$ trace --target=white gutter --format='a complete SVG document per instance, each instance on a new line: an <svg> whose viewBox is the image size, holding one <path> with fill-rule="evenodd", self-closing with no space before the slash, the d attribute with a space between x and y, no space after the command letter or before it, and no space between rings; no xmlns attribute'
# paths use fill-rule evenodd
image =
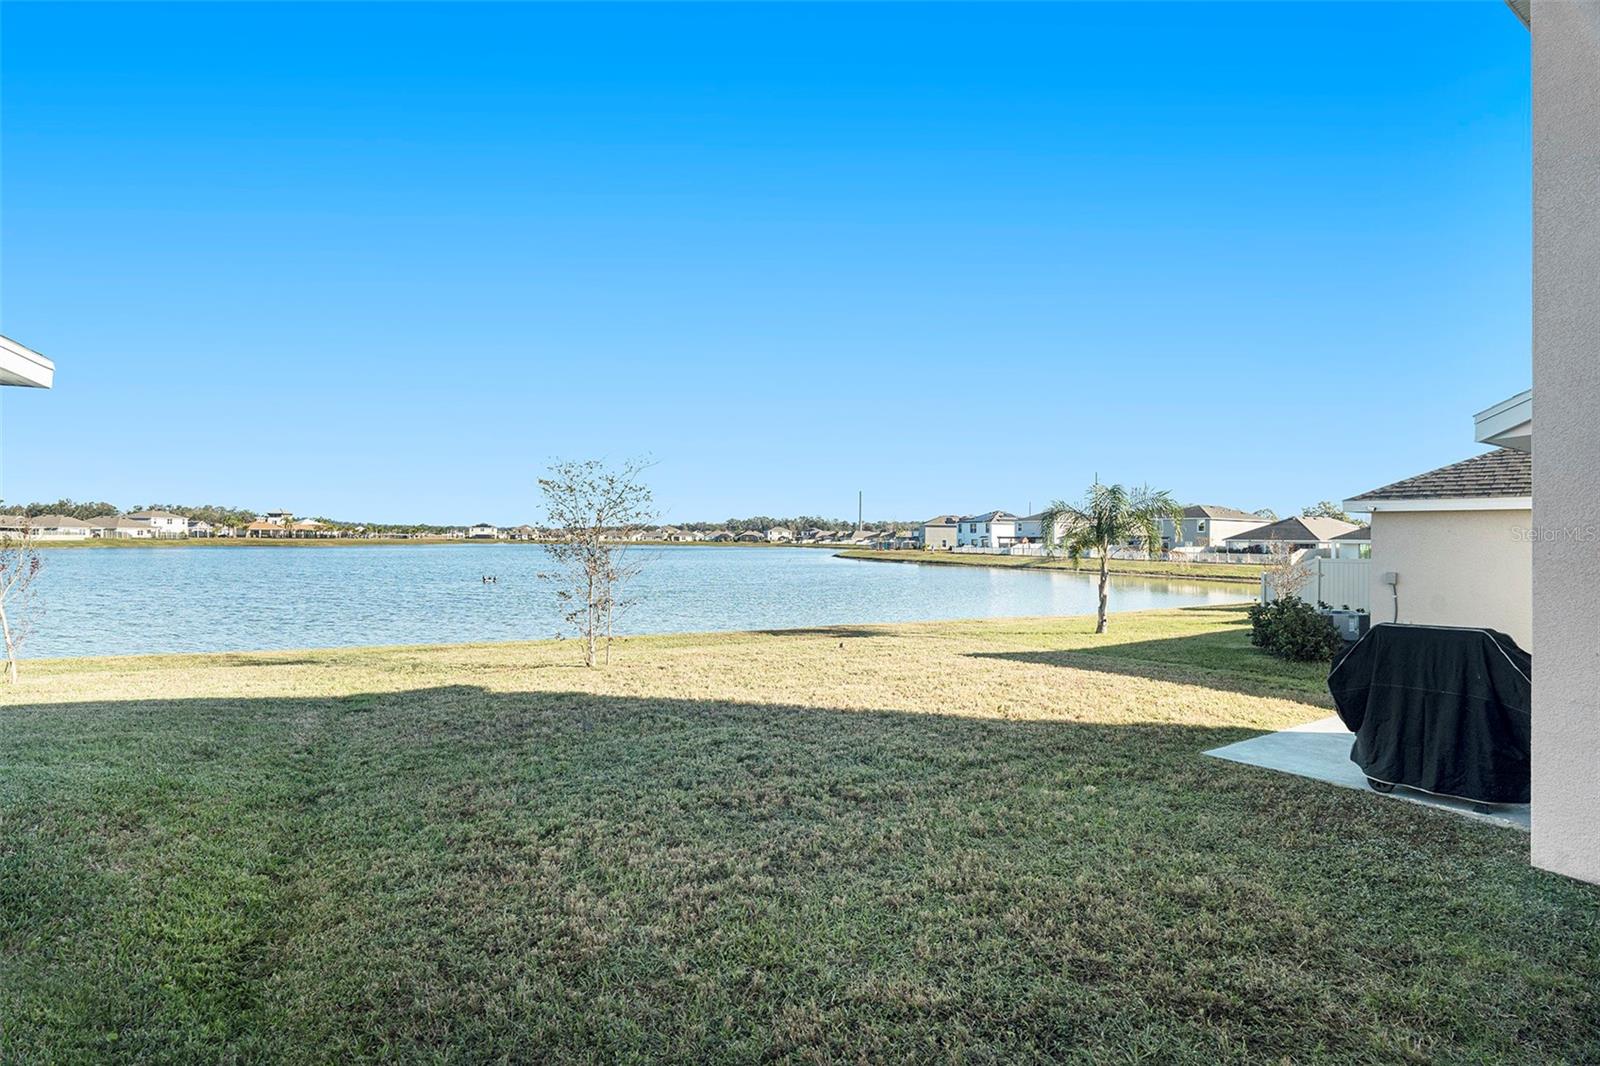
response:
<svg viewBox="0 0 1600 1066"><path fill-rule="evenodd" d="M0 335L0 386L10 386L50 388L53 382L54 368L52 361L11 339Z"/></svg>
<svg viewBox="0 0 1600 1066"><path fill-rule="evenodd" d="M1403 499L1362 498L1344 501L1342 506L1346 511L1371 513L1408 511L1413 512L1530 510L1532 506L1531 496L1503 497L1470 497Z"/></svg>

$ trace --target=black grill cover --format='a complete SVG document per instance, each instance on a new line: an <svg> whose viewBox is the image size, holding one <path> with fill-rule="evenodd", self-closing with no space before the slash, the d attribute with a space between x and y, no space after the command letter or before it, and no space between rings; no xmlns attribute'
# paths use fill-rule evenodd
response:
<svg viewBox="0 0 1600 1066"><path fill-rule="evenodd" d="M1531 656L1506 635L1493 630L1385 623L1374 626L1335 663L1328 684L1340 718L1356 736L1350 758L1373 780L1486 803L1528 803L1530 790Z"/></svg>

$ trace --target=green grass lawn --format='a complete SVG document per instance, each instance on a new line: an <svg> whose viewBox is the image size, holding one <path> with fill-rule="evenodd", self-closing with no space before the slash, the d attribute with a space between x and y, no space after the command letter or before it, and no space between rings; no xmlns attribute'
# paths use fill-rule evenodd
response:
<svg viewBox="0 0 1600 1066"><path fill-rule="evenodd" d="M1063 557L1054 558L911 550L846 549L837 553L842 558L938 565L955 565L1034 569L1062 569L1098 575L1098 559L1073 560ZM1108 569L1113 575L1194 579L1258 584L1264 567L1258 564L1230 563L1196 563L1135 559L1110 559Z"/></svg>
<svg viewBox="0 0 1600 1066"><path fill-rule="evenodd" d="M1204 749L1327 713L1319 668L1280 664L1248 647L1237 607L1114 615L1111 635L1094 638L1089 620L1005 620L627 640L603 672L578 668L570 642L63 661L29 664L0 712L0 1062L326 1062L365 1059L449 1061L1058 1060L1104 1062L1600 1062L1600 891L1528 867L1527 836L1405 803L1202 757Z"/></svg>

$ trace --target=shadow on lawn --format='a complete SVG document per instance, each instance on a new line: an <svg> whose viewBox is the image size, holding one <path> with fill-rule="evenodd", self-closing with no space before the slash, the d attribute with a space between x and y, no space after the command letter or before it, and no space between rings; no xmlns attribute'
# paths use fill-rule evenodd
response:
<svg viewBox="0 0 1600 1066"><path fill-rule="evenodd" d="M680 1045L687 1061L737 1038L753 1058L781 1049L770 1034L786 1003L836 1004L813 1036L828 1058L910 1057L925 1049L930 1032L951 1047L1022 1056L1163 1021L1160 1049L1186 1060L1214 1047L1219 1016L1230 1019L1229 1042L1308 1059L1343 1046L1364 1017L1326 1009L1325 986L1362 985L1358 1000L1418 987L1433 967L1434 925L1483 939L1496 958L1527 954L1525 915L1556 906L1589 923L1597 902L1527 868L1508 834L1328 785L1200 757L1202 751L1258 731L1154 722L1014 721L995 717L579 692L493 691L467 684L325 697L83 701L8 709L0 765L8 767L0 820L18 1021L5 1036L40 1059L94 1059L111 1036L153 1058L492 1057L591 1048L589 1058L646 1057ZM1546 1018L1548 1040L1572 1030L1569 989L1547 984L1506 986L1503 973L1466 991L1469 998L1504 990L1489 1017ZM876 966L911 987L941 988L961 975L938 1012L861 995ZM1509 887L1495 908L1473 906L1475 879L1454 876L1464 862ZM1449 1013L1418 1012L1419 1043L1455 1040ZM1579 953L1569 970L1592 965L1594 948L1550 941L1539 958ZM1061 992L1063 972L1085 993L1056 1012L1033 1008ZM1262 944L1299 964L1258 980ZM1429 916L1429 937L1412 944L1406 906ZM1370 961L1371 946L1400 938L1389 960L1396 977ZM637 1056L607 1041L638 1031ZM752 985L752 973L783 974L784 985ZM1352 915L1340 895L1375 901ZM625 1014L629 1025L606 1029L595 1020Z"/></svg>
<svg viewBox="0 0 1600 1066"><path fill-rule="evenodd" d="M834 638L857 639L870 637L895 635L895 631L887 626L866 624L838 624L796 628L781 628L754 630L753 632L765 636L817 636Z"/></svg>
<svg viewBox="0 0 1600 1066"><path fill-rule="evenodd" d="M45 781L66 787L62 796L29 795L21 785L9 797L21 810L68 799L76 775L86 791L103 792L118 777L133 787L152 774L187 793L187 782L214 782L234 804L256 779L296 808L300 787L322 796L330 779L357 794L378 784L410 804L453 780L475 789L502 774L578 774L592 791L621 804L608 817L648 817L656 792L689 789L709 798L765 780L793 793L790 801L804 806L808 797L847 794L890 815L907 801L973 803L1050 779L1099 786L1109 798L1124 788L1167 810L1215 805L1233 817L1266 818L1285 807L1341 809L1352 801L1342 789L1200 757L1203 751L1261 734L1259 727L1140 721L1134 706L1127 721L1015 718L999 707L991 714L836 708L739 700L623 696L573 691L492 691L472 684L308 697L113 700L20 704L6 709L0 761L43 792ZM993 657L1171 679L1170 664L1107 660L1105 653L994 653ZM24 773L47 766L44 777Z"/></svg>

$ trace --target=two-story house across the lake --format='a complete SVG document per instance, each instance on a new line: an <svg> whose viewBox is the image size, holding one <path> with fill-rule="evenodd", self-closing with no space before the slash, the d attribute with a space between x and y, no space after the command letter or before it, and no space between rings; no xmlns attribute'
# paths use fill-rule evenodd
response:
<svg viewBox="0 0 1600 1066"><path fill-rule="evenodd" d="M961 516L957 528L957 546L989 548L1009 547L1017 541L1017 516L1001 509L982 514Z"/></svg>

